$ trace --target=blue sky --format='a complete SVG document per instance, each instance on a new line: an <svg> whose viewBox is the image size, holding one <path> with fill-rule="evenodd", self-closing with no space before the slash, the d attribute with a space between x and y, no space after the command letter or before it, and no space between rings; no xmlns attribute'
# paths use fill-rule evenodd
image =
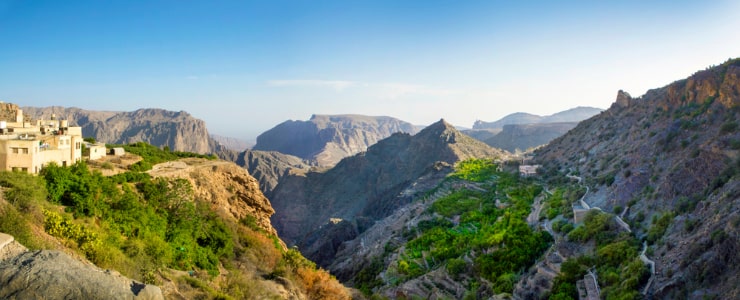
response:
<svg viewBox="0 0 740 300"><path fill-rule="evenodd" d="M637 96L740 54L740 6L732 1L348 1L24 1L0 0L0 100L26 106L73 106L87 109L126 111L151 107L185 111L206 121L212 133L248 139L288 119L307 119L313 114L336 114L347 113L393 116L422 126L443 118L456 125L470 127L476 119L492 121L512 112L521 111L544 115L579 106L609 107L620 88Z"/></svg>

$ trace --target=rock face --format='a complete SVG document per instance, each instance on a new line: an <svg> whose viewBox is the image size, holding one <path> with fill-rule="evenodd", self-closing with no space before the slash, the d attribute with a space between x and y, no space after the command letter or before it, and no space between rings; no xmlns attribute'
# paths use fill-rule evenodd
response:
<svg viewBox="0 0 740 300"><path fill-rule="evenodd" d="M313 172L285 177L276 188L271 199L276 212L272 220L281 236L287 243L297 245L306 256L324 267L330 263L339 244L355 237L374 222L391 214L400 207L413 200L413 186L434 186L451 171L450 164L471 157L500 157L506 154L461 133L443 120L426 128L414 136L404 133L397 133L370 147L366 152L344 159L331 169L323 173Z"/></svg>
<svg viewBox="0 0 740 300"><path fill-rule="evenodd" d="M390 117L377 117L357 115L313 115L309 121L296 121L290 120L282 123L258 136L253 150L276 151L309 160L321 166L332 166L344 158L364 151L372 145L396 132L403 132L412 134L416 133L416 127L409 123Z"/></svg>
<svg viewBox="0 0 740 300"><path fill-rule="evenodd" d="M141 109L131 112L90 111L77 108L51 107L40 108L30 107L23 107L24 113L36 119L41 118L50 118L53 113L58 118L70 120L70 124L82 127L83 136L92 137L101 142L116 144L125 144L143 141L159 147L167 146L174 151L182 151L200 153L216 153L221 146L214 140L210 138L204 121L196 118L184 111L177 112L158 109Z"/></svg>
<svg viewBox="0 0 740 300"><path fill-rule="evenodd" d="M1 299L164 299L159 287L137 282L123 276L114 271L99 269L93 265L76 260L63 252L46 250L30 251L4 234L0 233L0 240L11 241L7 243L0 243L0 295Z"/></svg>
<svg viewBox="0 0 740 300"><path fill-rule="evenodd" d="M740 269L735 267L740 260L740 171L740 92L740 59L735 59L718 66L705 70L661 88L650 90L640 98L633 98L620 90L614 105L603 114L582 122L575 128L534 153L547 171L571 170L582 174L593 192L585 201L609 211L618 206L630 208L624 218L636 228L638 236L646 235L652 217L671 212L676 215L655 248L656 277L648 292L656 299L696 298L717 296L724 299L737 298L740 293Z"/></svg>

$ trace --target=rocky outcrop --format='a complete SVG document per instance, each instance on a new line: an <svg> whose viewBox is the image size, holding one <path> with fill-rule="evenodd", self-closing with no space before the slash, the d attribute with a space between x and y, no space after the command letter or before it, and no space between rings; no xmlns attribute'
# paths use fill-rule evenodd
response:
<svg viewBox="0 0 740 300"><path fill-rule="evenodd" d="M618 93L616 100L614 103L615 107L625 108L629 107L632 100L632 98L629 93L622 91L624 90L619 90Z"/></svg>
<svg viewBox="0 0 740 300"><path fill-rule="evenodd" d="M256 224L270 234L277 234L270 222L270 216L275 212L269 201L261 192L257 180L250 176L247 171L231 162L210 160L197 158L187 158L155 165L149 173L155 177L169 177L186 179L192 184L195 197L210 203L213 210L219 212L223 215L230 216L237 221L249 216L254 218Z"/></svg>
<svg viewBox="0 0 740 300"><path fill-rule="evenodd" d="M271 201L276 212L272 220L281 236L290 244L298 245L304 254L324 267L330 263L338 244L364 231L370 224L391 214L398 208L411 202L416 193L408 191L411 186L434 186L451 170L449 166L460 160L473 157L503 157L505 153L461 133L443 120L426 128L414 136L404 133L397 133L370 147L366 152L344 159L327 172L313 172L288 176L283 179L274 191ZM427 181L418 181L419 178L434 178Z"/></svg>
<svg viewBox="0 0 740 300"><path fill-rule="evenodd" d="M100 269L89 263L79 261L62 252L46 250L30 251L15 241L8 235L0 233L0 298L5 299L149 299L164 299L159 287L134 281L121 275L114 271Z"/></svg>
<svg viewBox="0 0 740 300"><path fill-rule="evenodd" d="M412 134L416 133L416 127L409 123L390 117L379 117L356 115L314 115L307 121L286 121L263 133L257 137L257 143L252 150L275 151L299 157L316 163L321 166L332 166L345 157L366 151L368 147L397 132L403 132Z"/></svg>
<svg viewBox="0 0 740 300"><path fill-rule="evenodd" d="M84 137L93 137L99 141L114 144L125 144L143 141L156 146L162 147L166 146L175 151L182 151L200 153L214 153L218 151L219 144L210 138L204 121L196 118L184 111L177 112L160 109L141 109L131 112L92 111L77 108L51 107L40 108L32 107L23 107L24 113L35 119L48 119L54 114L57 118L69 120L71 126L80 126Z"/></svg>
<svg viewBox="0 0 740 300"><path fill-rule="evenodd" d="M736 264L740 257L737 251L740 239L738 205L740 190L740 134L738 122L740 118L740 59L735 59L696 73L688 78L648 92L639 98L632 98L626 93L620 91L614 104L606 113L582 122L575 128L534 153L545 171L579 172L594 192L588 194L586 201L610 212L617 206L630 208L624 219L635 229L637 236L644 236L653 225L650 220L655 216L671 213L676 214L659 243L654 246L656 277L647 292L657 299L716 297L730 299L740 295L738 269L722 267Z"/></svg>

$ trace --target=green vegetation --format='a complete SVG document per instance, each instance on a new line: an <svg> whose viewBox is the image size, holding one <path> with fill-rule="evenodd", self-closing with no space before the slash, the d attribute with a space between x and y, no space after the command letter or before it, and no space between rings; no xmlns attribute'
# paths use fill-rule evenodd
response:
<svg viewBox="0 0 740 300"><path fill-rule="evenodd" d="M168 278L182 281L214 298L239 299L257 296L268 298L273 294L254 279L253 271L271 278L283 277L291 281L311 299L317 299L324 295L342 295L344 289L324 271L318 269L295 249L285 249L277 237L271 235L257 226L254 216L248 216L238 222L217 214L210 206L210 202L197 198L189 181L175 178L155 178L135 170L108 177L89 169L84 161L68 167L61 167L53 164L45 166L40 175L35 176L20 172L0 172L0 184L4 189L6 202L0 198L0 231L11 234L20 242L30 248L58 247L40 239L33 230L43 230L60 241L62 246L78 252L100 267L116 270L127 276L148 283L157 283L168 268L186 271L196 277ZM150 164L183 157L204 157L193 153L166 152L143 142L127 146L127 151L145 154L143 162ZM225 281L217 285L210 282L221 269L226 269ZM250 265L249 274L243 269L237 269L237 265Z"/></svg>
<svg viewBox="0 0 740 300"><path fill-rule="evenodd" d="M549 195L548 195L544 203L541 215L550 220L555 219L558 215L562 215L567 218L572 217L572 213L571 204L578 200L585 193L585 189L582 187L577 187L572 185L564 186L556 189Z"/></svg>
<svg viewBox="0 0 740 300"><path fill-rule="evenodd" d="M653 244L659 240L664 234L674 217L673 213L667 212L661 215L657 215L653 216L652 221L652 226L649 228L646 239L649 244Z"/></svg>
<svg viewBox="0 0 740 300"><path fill-rule="evenodd" d="M497 173L497 166L491 159L470 159L458 163L456 170L452 175L452 177L475 182L483 182L491 179Z"/></svg>
<svg viewBox="0 0 740 300"><path fill-rule="evenodd" d="M412 233L396 267L401 282L417 277L437 268L445 267L452 276L466 276L474 278L470 283L471 288L484 280L491 282L494 293L511 292L522 271L533 264L537 258L549 247L552 237L546 232L532 230L525 221L535 197L542 192L542 188L515 175L497 171L494 163L488 160L469 160L459 164L457 170L451 178L483 183L484 191L465 189L457 190L445 197L436 201L430 208L428 212L437 217L421 223L416 229L420 234ZM473 264L468 264L463 257L473 257Z"/></svg>
<svg viewBox="0 0 740 300"><path fill-rule="evenodd" d="M142 157L142 161L135 163L128 168L133 171L143 172L151 169L153 165L164 162L175 160L181 158L193 157L211 159L216 159L216 155L205 155L188 152L182 152L176 151L172 152L163 150L144 142L140 142L127 145L106 145L107 148L119 147L123 147L125 151Z"/></svg>
<svg viewBox="0 0 740 300"><path fill-rule="evenodd" d="M594 255L586 255L568 259L561 266L561 274L555 279L551 299L577 299L578 295L575 286L575 282L583 277L589 268L594 268L597 275L602 294L605 299L634 299L640 297L639 287L645 284L649 276L649 269L638 259L639 249L639 241L635 237L623 232L619 232L618 226L615 222L613 215L596 211L590 211L587 215L582 226L577 227L568 235L569 239L580 242L595 241L596 250Z"/></svg>

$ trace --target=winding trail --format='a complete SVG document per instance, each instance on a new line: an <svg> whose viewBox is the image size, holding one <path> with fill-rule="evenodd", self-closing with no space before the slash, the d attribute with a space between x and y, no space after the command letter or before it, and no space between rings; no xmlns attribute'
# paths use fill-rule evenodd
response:
<svg viewBox="0 0 740 300"><path fill-rule="evenodd" d="M647 257L645 253L647 249L647 244L644 240L643 245L643 249L639 255L639 259L645 264L650 266L650 270L651 274L649 279L642 292L643 295L647 295L648 291L654 280L655 276L655 262ZM619 215L615 215L615 219L618 225L628 232L632 233L630 226L623 219L631 206L627 206ZM588 186L582 184L587 189L585 194L581 198L579 201L581 205L584 209L589 210L593 209L596 210L603 211L600 207L592 207L588 205L585 201L586 196L590 190ZM579 183L583 183L583 178L578 176L570 175L565 175L569 178L573 179L577 179ZM589 270L589 274L591 274L596 280L595 274ZM598 291L598 283L596 283L597 287Z"/></svg>
<svg viewBox="0 0 740 300"><path fill-rule="evenodd" d="M643 248L639 256L640 260L644 263L650 266L651 275L645 287L642 292L643 295L646 295L650 287L654 280L655 274L655 262L647 257L645 253L647 249L647 244L645 240L643 243Z"/></svg>

